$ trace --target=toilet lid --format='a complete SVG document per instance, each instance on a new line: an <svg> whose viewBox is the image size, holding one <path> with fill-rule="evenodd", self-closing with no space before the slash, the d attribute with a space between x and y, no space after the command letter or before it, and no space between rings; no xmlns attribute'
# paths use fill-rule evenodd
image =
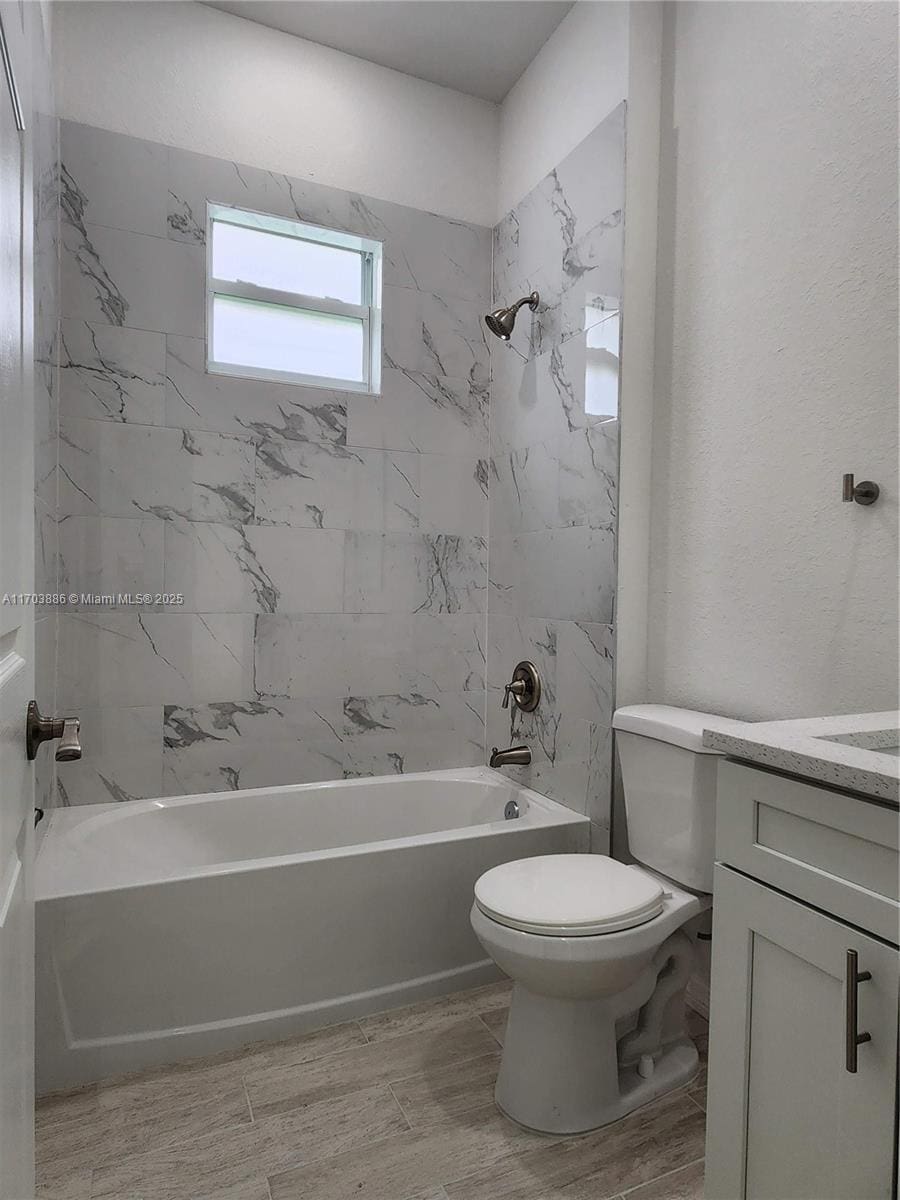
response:
<svg viewBox="0 0 900 1200"><path fill-rule="evenodd" d="M605 856L573 853L541 856L505 863L486 872L475 884L476 906L492 920L519 930L551 936L588 936L628 929L650 920L662 911L665 893L658 881L640 868L627 865Z"/></svg>

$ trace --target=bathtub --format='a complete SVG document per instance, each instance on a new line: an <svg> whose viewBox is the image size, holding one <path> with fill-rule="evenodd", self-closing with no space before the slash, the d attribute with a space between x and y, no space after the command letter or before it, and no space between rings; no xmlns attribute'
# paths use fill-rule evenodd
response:
<svg viewBox="0 0 900 1200"><path fill-rule="evenodd" d="M36 864L37 1083L40 1094L155 1065L297 1034L317 1027L496 979L496 969L476 940L468 922L474 882L482 872L499 863L540 853L587 851L588 820L484 767L467 769L58 809L51 813ZM503 816L511 800L519 817Z"/></svg>

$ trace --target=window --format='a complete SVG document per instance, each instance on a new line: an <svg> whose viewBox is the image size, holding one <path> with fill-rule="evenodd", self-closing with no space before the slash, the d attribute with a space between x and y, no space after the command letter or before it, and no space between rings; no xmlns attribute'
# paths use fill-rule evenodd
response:
<svg viewBox="0 0 900 1200"><path fill-rule="evenodd" d="M380 390L381 326L381 242L272 216L212 204L208 206L207 253L207 368L209 372L374 393Z"/></svg>

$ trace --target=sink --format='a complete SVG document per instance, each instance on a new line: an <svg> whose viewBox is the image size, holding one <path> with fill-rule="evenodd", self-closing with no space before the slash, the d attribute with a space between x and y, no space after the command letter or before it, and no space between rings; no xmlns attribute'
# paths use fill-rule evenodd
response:
<svg viewBox="0 0 900 1200"><path fill-rule="evenodd" d="M819 740L855 747L876 753L900 758L900 729L893 727L883 729L853 732L827 735L818 735Z"/></svg>

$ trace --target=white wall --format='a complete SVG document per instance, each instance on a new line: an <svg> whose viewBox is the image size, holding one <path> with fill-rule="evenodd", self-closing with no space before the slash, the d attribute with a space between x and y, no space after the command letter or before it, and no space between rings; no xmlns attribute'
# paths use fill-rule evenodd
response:
<svg viewBox="0 0 900 1200"><path fill-rule="evenodd" d="M195 3L82 2L56 4L54 28L59 112L63 118L297 176L484 225L494 224L498 110L494 104L443 88Z"/></svg>
<svg viewBox="0 0 900 1200"><path fill-rule="evenodd" d="M665 29L650 612L647 636L651 699L746 717L773 718L892 708L897 705L897 53L895 4L681 3L667 6ZM870 509L840 503L841 473L851 470L882 485L882 500Z"/></svg>
<svg viewBox="0 0 900 1200"><path fill-rule="evenodd" d="M581 0L567 15L503 101L500 110L499 158L496 220L501 218L596 127L627 95L629 5L615 0Z"/></svg>

